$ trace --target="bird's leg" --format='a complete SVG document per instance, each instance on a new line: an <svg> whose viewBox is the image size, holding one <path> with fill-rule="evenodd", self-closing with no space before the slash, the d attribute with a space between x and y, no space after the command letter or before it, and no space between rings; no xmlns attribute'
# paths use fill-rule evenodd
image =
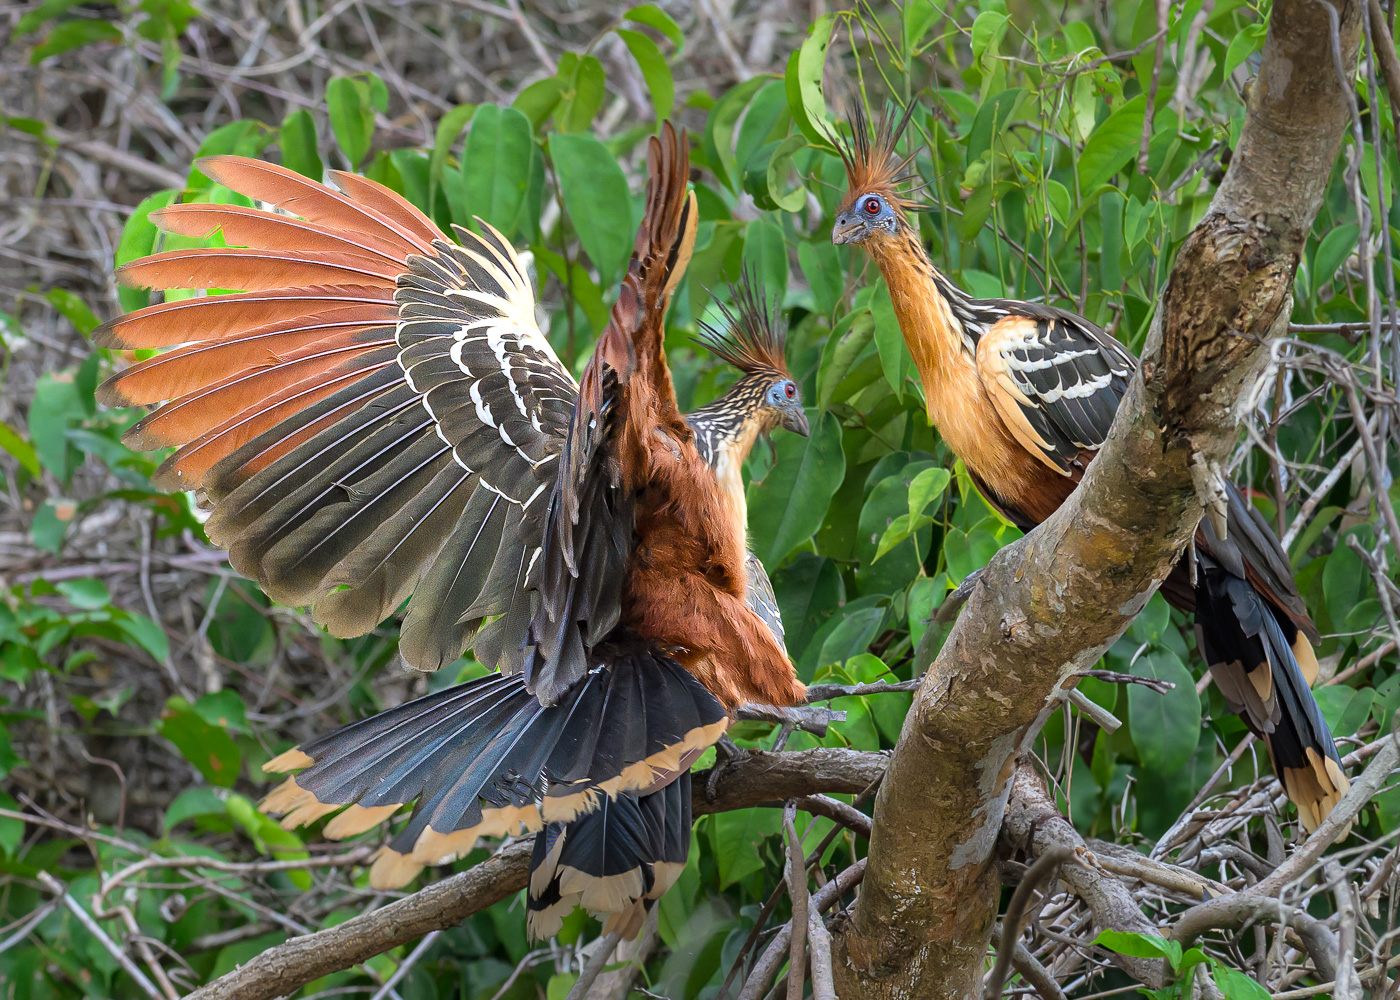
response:
<svg viewBox="0 0 1400 1000"><path fill-rule="evenodd" d="M963 582L950 592L934 614L934 622L940 625L947 624L955 619L958 613L969 598L974 588L984 572L985 567L975 570L966 577Z"/></svg>

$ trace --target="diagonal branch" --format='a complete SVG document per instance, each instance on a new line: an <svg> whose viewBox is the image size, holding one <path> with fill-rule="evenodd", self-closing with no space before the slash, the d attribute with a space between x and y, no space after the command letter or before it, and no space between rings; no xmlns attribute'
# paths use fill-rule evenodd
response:
<svg viewBox="0 0 1400 1000"><path fill-rule="evenodd" d="M1364 7L1353 1L1279 0L1274 4L1259 72L1237 150L1208 212L1182 246L1157 310L1141 366L1122 403L1109 438L1078 489L1055 515L991 561L917 693L876 803L866 878L854 914L837 939L838 992L861 997L970 996L978 992L999 893L995 849L1018 760L1075 679L1124 631L1177 561L1200 521L1237 434L1237 409L1267 356L1267 345L1286 331L1293 278L1345 131L1349 100L1334 68L1331 48L1316 41L1330 36L1333 17L1343 63L1355 65Z"/></svg>

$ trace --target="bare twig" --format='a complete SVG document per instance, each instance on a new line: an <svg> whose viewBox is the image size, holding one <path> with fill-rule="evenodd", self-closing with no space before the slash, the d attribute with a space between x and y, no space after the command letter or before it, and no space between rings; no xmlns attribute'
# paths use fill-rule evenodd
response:
<svg viewBox="0 0 1400 1000"><path fill-rule="evenodd" d="M619 932L612 932L602 937L595 942L593 951L580 973L579 977L569 991L566 1000L584 1000L594 982L609 962L621 936Z"/></svg>
<svg viewBox="0 0 1400 1000"><path fill-rule="evenodd" d="M783 810L783 826L787 851L787 881L792 910L787 991L789 997L802 998L804 989L804 959L808 926L809 897L804 853L795 829L795 802L789 801Z"/></svg>
<svg viewBox="0 0 1400 1000"><path fill-rule="evenodd" d="M1012 897L1002 921L1002 947L998 951L997 960L985 984L983 994L985 1000L998 1000L1002 995L1005 983L1011 969L1015 942L1019 940L1021 930L1031 899L1042 885L1053 878L1062 866L1074 858L1074 850L1067 846L1056 846L1038 857L1026 872Z"/></svg>

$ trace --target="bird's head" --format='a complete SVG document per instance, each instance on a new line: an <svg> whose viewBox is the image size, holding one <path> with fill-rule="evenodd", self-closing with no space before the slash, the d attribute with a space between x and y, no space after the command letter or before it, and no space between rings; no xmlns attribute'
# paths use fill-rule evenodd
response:
<svg viewBox="0 0 1400 1000"><path fill-rule="evenodd" d="M899 221L896 208L885 194L875 191L868 191L856 196L845 209L837 212L832 233L832 242L837 245L862 244L873 238L893 236L898 229Z"/></svg>
<svg viewBox="0 0 1400 1000"><path fill-rule="evenodd" d="M847 192L836 213L831 240L835 245L862 244L874 252L881 241L892 239L907 222L904 214L923 207L909 197L908 183L913 177L906 172L913 158L912 154L901 157L894 151L911 118L914 105L910 104L898 121L889 116L882 117L873 137L863 108L857 104L851 118L851 136L847 138L833 132L827 135L842 158L847 174Z"/></svg>
<svg viewBox="0 0 1400 1000"><path fill-rule="evenodd" d="M779 427L807 437L810 431L800 388L788 369L785 357L786 328L780 316L758 289L750 274L746 273L738 284L731 287L732 304L720 304L727 329L723 330L708 324L702 324L699 342L742 372L743 376L717 404L734 409L744 422L755 421L758 431L766 432Z"/></svg>

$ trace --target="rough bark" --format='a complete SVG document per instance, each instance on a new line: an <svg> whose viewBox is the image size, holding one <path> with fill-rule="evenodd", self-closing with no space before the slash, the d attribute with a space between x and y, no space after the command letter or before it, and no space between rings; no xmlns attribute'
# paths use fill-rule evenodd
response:
<svg viewBox="0 0 1400 1000"><path fill-rule="evenodd" d="M1281 0L1275 3L1241 141L1208 213L1182 247L1154 319L1140 373L1132 382L1108 441L1081 486L1053 518L993 559L917 693L876 802L867 873L854 915L837 938L838 991L850 998L977 997L999 895L995 853L1018 755L1026 750L1077 671L1089 667L1125 629L1175 563L1211 499L1210 482L1237 437L1236 408L1271 340L1286 327L1293 275L1341 142L1349 111L1334 60L1329 14L1335 10L1340 28L1336 48L1344 67L1355 65L1363 9L1359 1Z"/></svg>
<svg viewBox="0 0 1400 1000"><path fill-rule="evenodd" d="M435 931L454 927L471 915L525 888L532 842L525 840L511 844L470 870L439 881L414 894L330 928L291 939L260 954L255 959L191 994L189 1000L266 1000L290 994L311 981L349 967ZM726 763L711 787L709 770L694 776L693 812L697 815L733 810L820 793L859 793L884 773L887 757L882 754L832 748L783 753L751 752Z"/></svg>

